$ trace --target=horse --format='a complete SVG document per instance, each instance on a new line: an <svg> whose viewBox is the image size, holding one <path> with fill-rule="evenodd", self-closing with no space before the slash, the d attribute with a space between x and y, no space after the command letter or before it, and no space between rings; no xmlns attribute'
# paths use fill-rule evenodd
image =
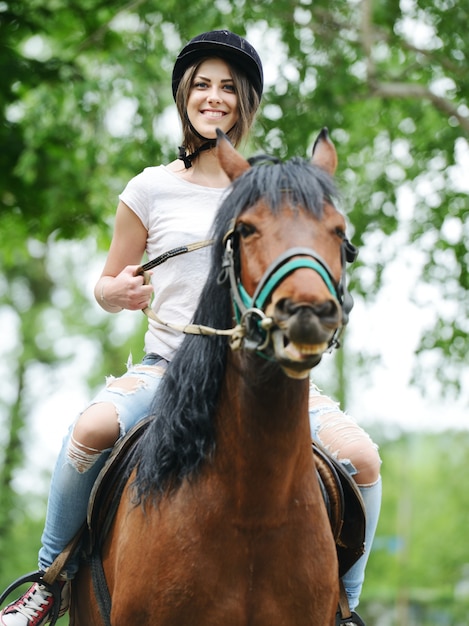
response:
<svg viewBox="0 0 469 626"><path fill-rule="evenodd" d="M103 618L97 604L89 566L84 564L72 585L71 625L78 626L130 626L333 626L339 599L338 559L325 505L316 476L308 412L309 373L336 344L351 307L345 280L345 264L354 248L347 238L344 217L334 205L337 192L333 178L338 156L325 128L315 142L311 161L295 157L285 162L265 158L253 165L239 154L221 133L217 142L218 159L232 183L214 221L210 271L191 325L201 331L187 334L163 378L148 427L136 447L135 462L100 554L109 596L109 615Z"/></svg>

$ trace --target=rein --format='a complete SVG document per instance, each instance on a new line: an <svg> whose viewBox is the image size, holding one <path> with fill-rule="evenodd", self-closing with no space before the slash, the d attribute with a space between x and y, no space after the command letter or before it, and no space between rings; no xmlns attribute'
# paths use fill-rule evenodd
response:
<svg viewBox="0 0 469 626"><path fill-rule="evenodd" d="M239 324L233 328L223 330L195 324L179 325L164 321L148 306L141 310L148 318L170 329L187 334L211 336L217 335L230 336L232 345L241 345L245 333L243 325ZM137 269L136 275L142 275L144 280L144 284L149 284L151 279L150 270L165 262L169 259L179 255L212 245L214 241L210 239L174 248L160 255Z"/></svg>
<svg viewBox="0 0 469 626"><path fill-rule="evenodd" d="M169 259L184 253L190 252L213 244L213 240L210 239L181 246L172 249L160 255L154 259L143 265L138 269L136 275L143 275L147 271L152 269L163 263Z"/></svg>

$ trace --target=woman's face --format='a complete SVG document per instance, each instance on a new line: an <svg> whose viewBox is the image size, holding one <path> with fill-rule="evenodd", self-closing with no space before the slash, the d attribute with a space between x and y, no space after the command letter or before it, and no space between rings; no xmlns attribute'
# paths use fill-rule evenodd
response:
<svg viewBox="0 0 469 626"><path fill-rule="evenodd" d="M187 104L187 114L191 123L200 135L209 139L216 139L216 128L220 128L225 134L233 127L239 118L238 103L238 97L236 93L230 69L226 62L221 59L213 58L205 61L199 66L195 74L191 87Z"/></svg>

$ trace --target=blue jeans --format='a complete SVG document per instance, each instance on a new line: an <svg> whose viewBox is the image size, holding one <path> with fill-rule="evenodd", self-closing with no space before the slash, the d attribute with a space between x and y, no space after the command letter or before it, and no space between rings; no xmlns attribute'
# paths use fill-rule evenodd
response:
<svg viewBox="0 0 469 626"><path fill-rule="evenodd" d="M352 611L358 606L361 592L365 577L365 570L371 550L379 518L381 504L382 486L381 477L377 482L369 486L358 486L364 502L366 514L365 547L365 552L349 571L342 578L350 607Z"/></svg>
<svg viewBox="0 0 469 626"><path fill-rule="evenodd" d="M52 477L45 524L42 539L42 546L39 552L39 568L47 569L79 530L86 519L89 496L95 481L110 454L112 447L97 455L92 467L80 472L70 458L70 449L74 424L73 423L63 441ZM163 376L166 362L156 355L147 355L140 365L130 367L123 377L136 377L140 382L138 388L133 391L108 386L97 394L89 406L101 402L110 402L116 407L121 437L142 419L148 416L151 404ZM366 544L366 552L344 577L344 584L352 611L357 606L364 579L364 573L377 525L381 500L381 481L373 485L360 488L365 503L367 519ZM310 410L312 436L320 441L321 411ZM79 556L77 552L69 560L66 566L67 578L73 578L79 567ZM351 475L356 472L349 460L344 460L344 465ZM161 367L145 368L152 365Z"/></svg>
<svg viewBox="0 0 469 626"><path fill-rule="evenodd" d="M45 525L42 537L42 546L39 552L39 568L43 570L50 566L55 559L80 529L86 519L89 498L95 481L111 452L112 447L99 454L91 468L81 472L77 470L70 457L70 446L72 441L73 423L64 439L52 476L49 493ZM141 383L136 391L132 392L107 385L92 401L89 406L101 402L110 402L116 407L121 437L125 435L134 425L148 416L153 399L164 373L164 366L168 363L156 355L148 355L142 360L142 365L130 366L124 376L137 378ZM79 567L79 553L71 557L66 566L67 578L73 578ZM145 369L145 366L161 365L161 368Z"/></svg>

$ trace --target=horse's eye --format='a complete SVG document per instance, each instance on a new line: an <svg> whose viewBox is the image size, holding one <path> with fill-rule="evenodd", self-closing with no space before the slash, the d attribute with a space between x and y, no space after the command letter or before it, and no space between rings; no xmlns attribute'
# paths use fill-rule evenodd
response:
<svg viewBox="0 0 469 626"><path fill-rule="evenodd" d="M236 228L236 232L239 236L243 238L247 238L248 237L254 233L256 229L253 225L241 222L237 224Z"/></svg>

